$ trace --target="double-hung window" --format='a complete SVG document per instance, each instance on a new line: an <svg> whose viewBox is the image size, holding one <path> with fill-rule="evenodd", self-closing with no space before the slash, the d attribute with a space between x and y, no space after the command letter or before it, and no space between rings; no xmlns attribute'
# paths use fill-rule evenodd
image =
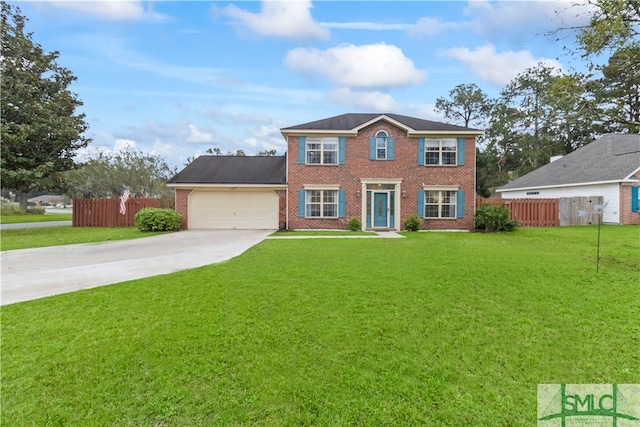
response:
<svg viewBox="0 0 640 427"><path fill-rule="evenodd" d="M339 141L338 137L306 137L306 151L307 155L306 160L306 164L327 165L338 165L338 149Z"/></svg>
<svg viewBox="0 0 640 427"><path fill-rule="evenodd" d="M387 143L387 134L383 131L376 133L376 160L387 160L387 152L388 148Z"/></svg>
<svg viewBox="0 0 640 427"><path fill-rule="evenodd" d="M425 188L426 189L418 191L418 216L432 219L445 218L464 218L464 191L459 189L451 188Z"/></svg>
<svg viewBox="0 0 640 427"><path fill-rule="evenodd" d="M457 159L456 157L457 153L457 142L456 138L425 138L425 165L456 165Z"/></svg>
<svg viewBox="0 0 640 427"><path fill-rule="evenodd" d="M306 217L337 218L338 216L338 190L306 190L305 198L306 202L305 211L306 213Z"/></svg>

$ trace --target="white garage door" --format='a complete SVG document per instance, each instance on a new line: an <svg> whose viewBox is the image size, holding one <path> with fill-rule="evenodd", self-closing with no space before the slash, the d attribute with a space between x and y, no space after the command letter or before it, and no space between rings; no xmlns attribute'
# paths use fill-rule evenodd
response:
<svg viewBox="0 0 640 427"><path fill-rule="evenodd" d="M278 229L279 204L278 196L274 191L262 192L201 192L191 192L189 204L189 217L188 221L190 229Z"/></svg>

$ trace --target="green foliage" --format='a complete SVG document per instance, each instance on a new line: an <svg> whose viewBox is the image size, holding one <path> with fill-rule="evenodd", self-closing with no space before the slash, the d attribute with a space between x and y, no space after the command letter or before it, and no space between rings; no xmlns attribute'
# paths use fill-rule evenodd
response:
<svg viewBox="0 0 640 427"><path fill-rule="evenodd" d="M22 194L20 200L23 210L27 205L27 193L40 189L61 189L64 185L62 172L75 168L74 157L78 150L87 146L91 139L82 136L88 126L84 115L74 112L83 104L68 87L77 79L71 71L57 64L59 52L46 53L41 46L33 41L31 33L25 33L26 18L20 14L20 9L2 1L1 6L2 23L0 39L2 44L1 65L1 108L0 117L2 141L0 148L0 179L4 188L12 189Z"/></svg>
<svg viewBox="0 0 640 427"><path fill-rule="evenodd" d="M517 220L510 220L510 210L501 205L495 205L487 203L483 203L476 211L475 219L476 229L485 231L486 232L505 232L514 231L518 225Z"/></svg>
<svg viewBox="0 0 640 427"><path fill-rule="evenodd" d="M413 215L407 218L406 218L404 222L404 226L407 231L411 231L413 232L418 231L421 227L421 222L420 217L419 219L417 215Z"/></svg>
<svg viewBox="0 0 640 427"><path fill-rule="evenodd" d="M182 215L171 209L149 208L143 208L135 215L134 219L136 227L142 231L178 231L181 227L181 221Z"/></svg>
<svg viewBox="0 0 640 427"><path fill-rule="evenodd" d="M436 100L435 107L436 112L441 112L446 117L462 124L467 128L471 122L483 126L491 111L491 102L487 95L475 84L459 84L449 92L449 100L441 97Z"/></svg>
<svg viewBox="0 0 640 427"><path fill-rule="evenodd" d="M1 215L5 216L14 215L20 215L25 213L25 211L23 211L19 205L6 203L2 203L1 211Z"/></svg>
<svg viewBox="0 0 640 427"><path fill-rule="evenodd" d="M125 150L114 154L98 153L94 154L78 169L68 172L66 176L69 194L80 197L119 197L123 183L129 188L132 197L173 198L173 191L165 185L171 177L176 174L175 168L171 168L161 156L148 154L132 150Z"/></svg>
<svg viewBox="0 0 640 427"><path fill-rule="evenodd" d="M361 231L362 229L362 224L360 220L360 219L354 216L355 217L351 217L348 224L349 230L354 231L352 232Z"/></svg>

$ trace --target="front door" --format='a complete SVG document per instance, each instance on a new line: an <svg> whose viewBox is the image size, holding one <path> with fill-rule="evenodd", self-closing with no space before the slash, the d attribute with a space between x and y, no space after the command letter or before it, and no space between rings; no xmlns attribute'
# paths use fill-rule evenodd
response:
<svg viewBox="0 0 640 427"><path fill-rule="evenodd" d="M388 227L388 193L374 193L374 204L373 208L374 214L374 222L373 227Z"/></svg>

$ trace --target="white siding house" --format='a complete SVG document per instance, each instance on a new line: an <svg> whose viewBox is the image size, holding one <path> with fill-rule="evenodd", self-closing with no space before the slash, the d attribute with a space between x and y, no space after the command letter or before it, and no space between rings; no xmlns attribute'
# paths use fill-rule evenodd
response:
<svg viewBox="0 0 640 427"><path fill-rule="evenodd" d="M505 199L581 197L602 196L606 206L603 217L603 222L617 224L640 224L640 212L638 212L638 201L633 202L632 197L638 197L638 187L640 183L640 135L634 134L617 135L609 134L563 157L552 159L553 161L495 190Z"/></svg>

